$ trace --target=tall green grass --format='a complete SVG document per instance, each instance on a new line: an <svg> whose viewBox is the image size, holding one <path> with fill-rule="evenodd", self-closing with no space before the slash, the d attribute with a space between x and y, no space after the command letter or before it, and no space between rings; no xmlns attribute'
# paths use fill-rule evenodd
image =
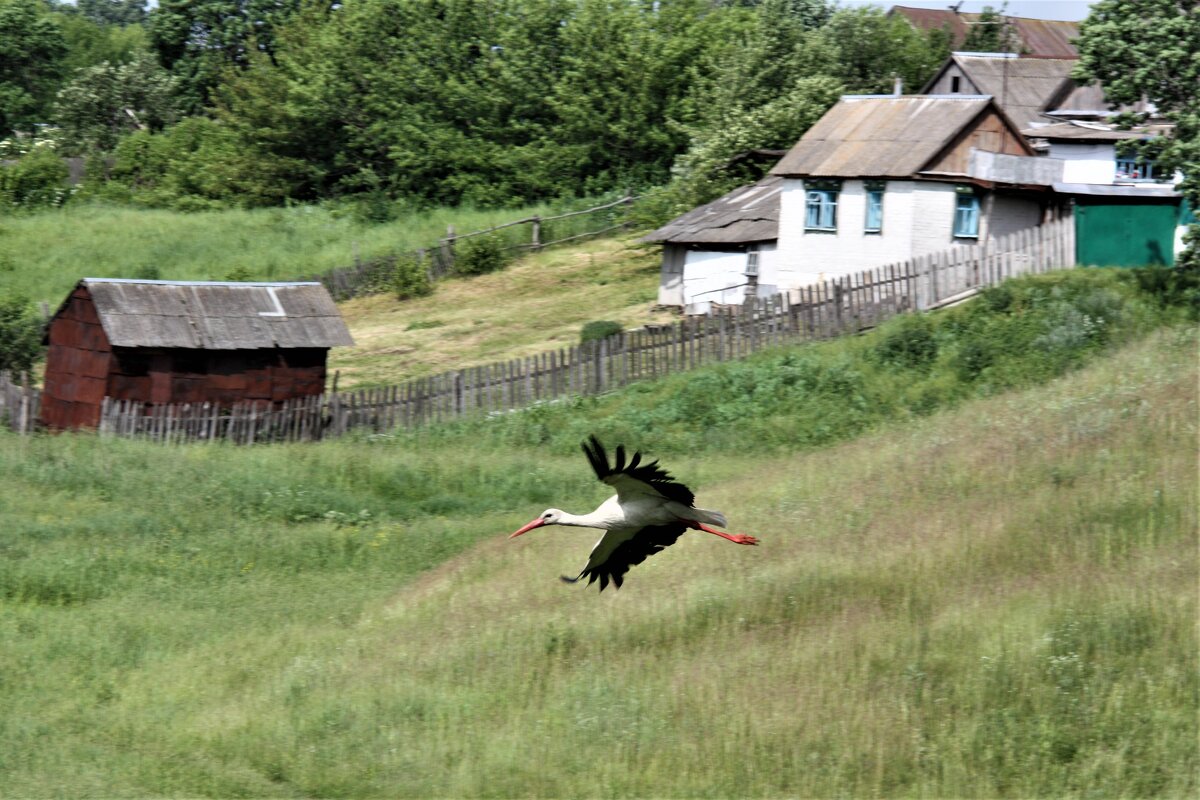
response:
<svg viewBox="0 0 1200 800"><path fill-rule="evenodd" d="M1169 318L1125 291L1122 277L1084 274L1013 286L1011 298L937 316L923 334L897 325L864 337L782 352L693 374L561 411L557 406L424 433L275 447L169 446L80 435L0 438L0 796L656 796L1180 797L1197 790L1196 483L1197 334L1182 326L1149 330ZM690 536L632 571L620 593L562 586L556 575L578 569L594 536L562 528L508 541L504 535L549 505L585 511L606 494L577 452L577 432L592 426L668 460L667 467L764 545L740 549L710 536ZM1104 337L1081 343L1052 324L1100 289L1124 298ZM799 380L760 386L785 358L864 374L850 383ZM1009 342L1014 327L1030 336L1077 341L1073 348L1012 345L960 370L962 349ZM674 398L699 410L689 433L681 410L663 411L659 435L602 415L648 415ZM913 406L927 380L942 387L944 403ZM741 406L725 416L698 403L708 396ZM829 417L827 435L784 439Z"/></svg>
<svg viewBox="0 0 1200 800"><path fill-rule="evenodd" d="M550 214L549 207L504 210L438 209L408 213L388 223L366 224L331 208L310 206L286 208L189 213L84 203L27 215L0 216L0 289L56 305L80 277L150 278L176 280L284 280L305 277L382 255L434 246L452 224L459 233L478 230L533 214Z"/></svg>

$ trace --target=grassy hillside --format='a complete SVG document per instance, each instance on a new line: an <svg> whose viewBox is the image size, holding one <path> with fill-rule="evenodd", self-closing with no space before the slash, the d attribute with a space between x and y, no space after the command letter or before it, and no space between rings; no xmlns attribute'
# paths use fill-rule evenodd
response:
<svg viewBox="0 0 1200 800"><path fill-rule="evenodd" d="M744 417L784 420L810 401L856 408L863 351L889 352L897 329L793 352L807 368L759 392L731 365L697 374L686 403L713 396L734 405L696 406L694 427L662 417L663 435L626 438L652 451L763 547L740 549L711 536L691 536L635 569L620 592L562 586L556 575L578 569L594 537L563 528L508 541L504 535L550 504L584 511L604 495L568 442L576 424L636 433L626 418L671 412L658 384L575 406L547 408L474 427L280 447L162 446L81 436L0 438L0 795L213 796L1190 796L1196 789L1196 332L1171 326L1039 388L1004 392L1015 355L969 347L1053 319L1063 288L1048 278L1022 294L1051 316L944 314L946 331L978 326L991 337L944 342L945 369L970 368L969 390L941 398L958 410L898 403L890 417L845 416L827 436L784 446ZM904 402L920 399L916 367L892 370ZM1048 326L1038 347L1065 346L1068 328ZM936 359L923 380L945 383Z"/></svg>
<svg viewBox="0 0 1200 800"><path fill-rule="evenodd" d="M629 327L675 320L671 312L655 311L661 257L656 249L638 247L632 238L606 238L571 247L557 248L521 259L501 272L470 278L453 278L438 283L433 296L400 302L390 295L375 295L349 301L339 306L357 344L352 347L331 350L329 368L340 372L339 387L396 383L412 377L530 355L579 343L580 328L589 321L607 319Z"/></svg>
<svg viewBox="0 0 1200 800"><path fill-rule="evenodd" d="M362 224L322 206L192 213L85 204L31 214L0 217L0 287L55 306L80 277L134 277L174 280L215 280L236 279L287 280L353 264L356 253L361 259L429 246L445 234L450 223L460 231L476 230L549 210L544 207L489 211L442 209L412 213L386 224Z"/></svg>

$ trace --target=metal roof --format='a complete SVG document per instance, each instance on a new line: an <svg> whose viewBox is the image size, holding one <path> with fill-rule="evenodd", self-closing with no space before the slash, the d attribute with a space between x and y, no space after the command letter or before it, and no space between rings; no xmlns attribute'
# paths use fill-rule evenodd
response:
<svg viewBox="0 0 1200 800"><path fill-rule="evenodd" d="M919 172L967 125L986 109L991 102L988 96L951 95L947 96L881 96L845 96L818 121L771 171L772 175L791 177L885 178L909 177Z"/></svg>
<svg viewBox="0 0 1200 800"><path fill-rule="evenodd" d="M981 93L991 95L1014 123L1023 126L1040 119L1041 112L1059 94L1070 79L1070 74L1077 61L1072 59L1036 58L1017 58L1003 54L978 54L954 53L927 86L931 86L951 64L956 64Z"/></svg>
<svg viewBox="0 0 1200 800"><path fill-rule="evenodd" d="M1079 36L1079 23L1071 21L1035 19L1005 15L1005 19L1011 23L1022 46L1023 54L1040 57L1063 58L1076 58L1079 52L1071 42ZM923 9L896 5L889 13L897 13L907 18L912 25L921 30L933 30L946 28L950 31L952 49L961 46L967 38L971 23L979 21L980 13L962 13L951 10Z"/></svg>
<svg viewBox="0 0 1200 800"><path fill-rule="evenodd" d="M713 201L692 210L645 236L642 241L651 242L733 244L772 241L777 238L782 178L771 175L756 183L740 187Z"/></svg>
<svg viewBox="0 0 1200 800"><path fill-rule="evenodd" d="M1153 105L1144 100L1139 101L1131 105L1121 105L1115 109L1106 99L1102 86L1097 83L1082 85L1072 81L1044 112L1048 116L1087 116L1103 118L1122 112L1153 112Z"/></svg>
<svg viewBox="0 0 1200 800"><path fill-rule="evenodd" d="M123 347L158 347L221 350L350 346L354 343L330 295L321 283L161 281L100 278L85 278L79 283L89 291L110 344Z"/></svg>
<svg viewBox="0 0 1200 800"><path fill-rule="evenodd" d="M1151 199L1177 199L1182 197L1181 193L1169 187L1141 186L1140 185L1059 183L1054 183L1053 188L1055 192L1074 195L1119 197Z"/></svg>
<svg viewBox="0 0 1200 800"><path fill-rule="evenodd" d="M1031 139L1043 139L1055 141L1110 142L1128 139L1141 139L1152 138L1162 133L1163 127L1141 128L1130 130L1120 130L1098 123L1061 122L1052 124L1030 127L1022 130L1021 134Z"/></svg>

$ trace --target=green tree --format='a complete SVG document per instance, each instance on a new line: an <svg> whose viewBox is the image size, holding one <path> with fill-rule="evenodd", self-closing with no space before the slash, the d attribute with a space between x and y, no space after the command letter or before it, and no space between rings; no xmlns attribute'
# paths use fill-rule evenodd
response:
<svg viewBox="0 0 1200 800"><path fill-rule="evenodd" d="M1021 52L1021 44L1014 29L1009 23L1006 17L1007 2L998 10L990 6L984 6L977 20L969 23L969 31L960 49L969 52L983 52L994 53L999 52L1012 53Z"/></svg>
<svg viewBox="0 0 1200 800"><path fill-rule="evenodd" d="M249 65L253 52L261 52L270 56L275 52L276 29L292 17L301 5L301 0L160 0L159 5L150 12L147 23L152 45L164 67L172 71L181 82L181 93L190 111L197 112L208 103L210 93L220 78L222 71L230 67L240 68Z"/></svg>
<svg viewBox="0 0 1200 800"><path fill-rule="evenodd" d="M948 38L939 31L928 33L920 32L899 15L888 16L878 7L839 10L821 30L821 34L837 52L836 65L830 72L840 78L850 93L891 93L895 79L899 77L909 93L917 92L949 54Z"/></svg>
<svg viewBox="0 0 1200 800"><path fill-rule="evenodd" d="M51 13L42 0L0 0L0 132L7 133L19 130L30 130L34 124L47 121L46 113L62 71L61 63L66 47L58 15Z"/></svg>
<svg viewBox="0 0 1200 800"><path fill-rule="evenodd" d="M16 375L31 370L34 363L41 355L41 345L42 327L28 299L18 295L0 295L0 371L8 371Z"/></svg>
<svg viewBox="0 0 1200 800"><path fill-rule="evenodd" d="M1175 125L1165 142L1132 143L1134 148L1154 148L1158 164L1165 172L1180 170L1184 177L1179 187L1194 210L1200 209L1200 3L1195 0L1102 0L1093 6L1076 43L1081 56L1075 77L1084 80L1097 80L1103 85L1106 98L1114 107L1149 100L1159 114ZM1191 225L1187 238L1189 246L1180 263L1194 270L1200 270L1200 226ZM1149 113L1121 115L1119 122L1127 127L1146 120Z"/></svg>
<svg viewBox="0 0 1200 800"><path fill-rule="evenodd" d="M59 13L57 17L62 31L66 49L61 61L62 75L68 78L78 70L94 66L103 62L114 64L125 64L149 53L149 39L146 29L141 25L135 24L123 26L98 22L84 15Z"/></svg>
<svg viewBox="0 0 1200 800"><path fill-rule="evenodd" d="M76 7L80 15L97 23L108 25L124 26L142 24L146 19L147 14L145 0L77 0Z"/></svg>
<svg viewBox="0 0 1200 800"><path fill-rule="evenodd" d="M158 130L179 119L174 97L176 80L147 54L127 64L111 64L106 62L81 70L58 92L55 117L62 130L62 143L67 150L82 153L111 150L122 135L137 130Z"/></svg>

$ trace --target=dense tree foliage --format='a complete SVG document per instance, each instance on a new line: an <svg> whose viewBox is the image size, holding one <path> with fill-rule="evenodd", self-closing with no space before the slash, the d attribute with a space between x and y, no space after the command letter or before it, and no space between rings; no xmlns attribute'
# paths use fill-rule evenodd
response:
<svg viewBox="0 0 1200 800"><path fill-rule="evenodd" d="M1017 53L1022 50L1018 35L1006 18L1005 14L1007 3L999 9L985 5L977 20L971 23L969 31L960 49L967 52L985 52L994 53L998 52Z"/></svg>
<svg viewBox="0 0 1200 800"><path fill-rule="evenodd" d="M44 113L51 98L62 70L61 60L67 51L60 21L41 0L0 0L0 132L5 134L18 130L30 130L35 124L46 120Z"/></svg>
<svg viewBox="0 0 1200 800"><path fill-rule="evenodd" d="M844 92L890 91L896 77L911 87L924 81L948 51L941 33L926 35L876 9L841 10L827 0L164 0L147 12L136 0L85 0L77 6L53 5L54 0L0 0L0 122L11 130L46 122L60 154L103 155L112 165L108 196L187 208L353 197L384 214L389 203L502 205L674 184L662 209L701 201L762 171L737 156L750 149L787 147Z"/></svg>
<svg viewBox="0 0 1200 800"><path fill-rule="evenodd" d="M1181 171L1184 177L1180 188L1194 210L1200 210L1200 0L1102 0L1093 6L1089 18L1081 25L1079 78L1099 80L1103 84L1107 100L1116 106L1147 100L1153 104L1154 112L1175 124L1173 135L1165 142L1146 142L1139 147L1152 149L1160 169ZM1182 262L1200 272L1200 226L1190 226L1189 247ZM1144 121L1151 113L1123 115L1122 122L1129 125Z"/></svg>

